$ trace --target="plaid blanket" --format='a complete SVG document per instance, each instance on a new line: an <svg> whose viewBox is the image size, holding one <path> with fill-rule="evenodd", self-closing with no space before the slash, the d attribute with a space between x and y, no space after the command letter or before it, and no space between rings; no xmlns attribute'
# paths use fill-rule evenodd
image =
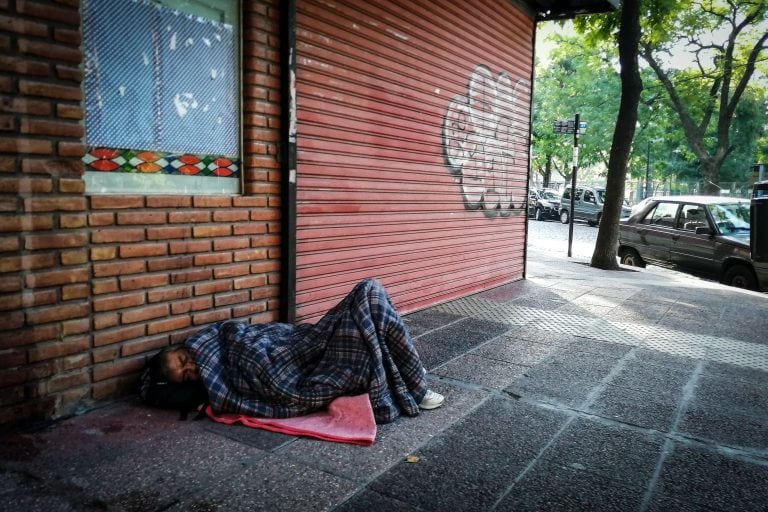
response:
<svg viewBox="0 0 768 512"><path fill-rule="evenodd" d="M213 408L218 413L236 413L262 417L283 418L306 414L324 408L336 397L368 393L377 423L388 423L403 414L414 416L419 413L418 405L427 391L425 372L408 332L383 286L376 280L365 280L360 283L316 324L297 324L274 323L255 325L233 321L213 324L186 340L185 344L192 352L199 369Z"/></svg>

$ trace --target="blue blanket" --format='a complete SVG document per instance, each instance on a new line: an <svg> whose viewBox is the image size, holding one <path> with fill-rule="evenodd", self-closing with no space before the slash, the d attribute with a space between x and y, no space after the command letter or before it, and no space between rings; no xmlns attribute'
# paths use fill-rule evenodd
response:
<svg viewBox="0 0 768 512"><path fill-rule="evenodd" d="M218 413L236 413L261 417L282 418L298 416L322 409L339 396L368 393L377 423L388 423L403 414L413 416L419 413L418 404L426 393L426 374L407 331L383 286L374 279L361 282L337 305L316 324L298 324L272 323L256 325L233 321L213 324L186 340L185 344L191 351L199 368L213 408Z"/></svg>

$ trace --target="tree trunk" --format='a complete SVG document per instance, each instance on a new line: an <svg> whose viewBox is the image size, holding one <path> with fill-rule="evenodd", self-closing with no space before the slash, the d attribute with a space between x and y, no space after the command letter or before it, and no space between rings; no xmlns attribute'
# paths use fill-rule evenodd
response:
<svg viewBox="0 0 768 512"><path fill-rule="evenodd" d="M621 86L621 99L609 159L605 201L594 252L591 261L591 266L603 269L618 270L619 266L616 259L616 253L618 238L618 224L624 197L624 186L628 162L637 121L637 111L643 84L639 73L638 52L641 33L640 24L640 0L623 0L621 8L619 33L618 38Z"/></svg>

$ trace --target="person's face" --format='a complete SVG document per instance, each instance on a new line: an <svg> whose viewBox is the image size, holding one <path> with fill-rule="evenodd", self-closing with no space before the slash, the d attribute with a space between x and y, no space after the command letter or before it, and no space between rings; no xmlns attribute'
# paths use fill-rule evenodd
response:
<svg viewBox="0 0 768 512"><path fill-rule="evenodd" d="M198 381L200 377L198 369L189 351L185 348L180 348L166 354L167 359L168 379L173 382Z"/></svg>

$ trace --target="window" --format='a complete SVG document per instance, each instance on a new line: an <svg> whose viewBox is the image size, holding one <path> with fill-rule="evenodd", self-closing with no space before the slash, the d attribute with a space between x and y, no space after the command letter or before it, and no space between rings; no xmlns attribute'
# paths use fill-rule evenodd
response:
<svg viewBox="0 0 768 512"><path fill-rule="evenodd" d="M178 193L237 193L240 189L240 122L238 1L232 0L83 0L85 62L86 188L87 193Z"/></svg>
<svg viewBox="0 0 768 512"><path fill-rule="evenodd" d="M682 207L680 217L680 227L683 229L690 231L694 231L700 227L709 227L709 223L706 216L706 213L702 206L698 205L687 204Z"/></svg>
<svg viewBox="0 0 768 512"><path fill-rule="evenodd" d="M590 190L584 190L584 194L583 201L586 202L595 203L595 198L593 192Z"/></svg>
<svg viewBox="0 0 768 512"><path fill-rule="evenodd" d="M678 207L678 203L659 202L656 207L649 212L642 221L642 224L649 224L673 227L675 223L675 220Z"/></svg>

